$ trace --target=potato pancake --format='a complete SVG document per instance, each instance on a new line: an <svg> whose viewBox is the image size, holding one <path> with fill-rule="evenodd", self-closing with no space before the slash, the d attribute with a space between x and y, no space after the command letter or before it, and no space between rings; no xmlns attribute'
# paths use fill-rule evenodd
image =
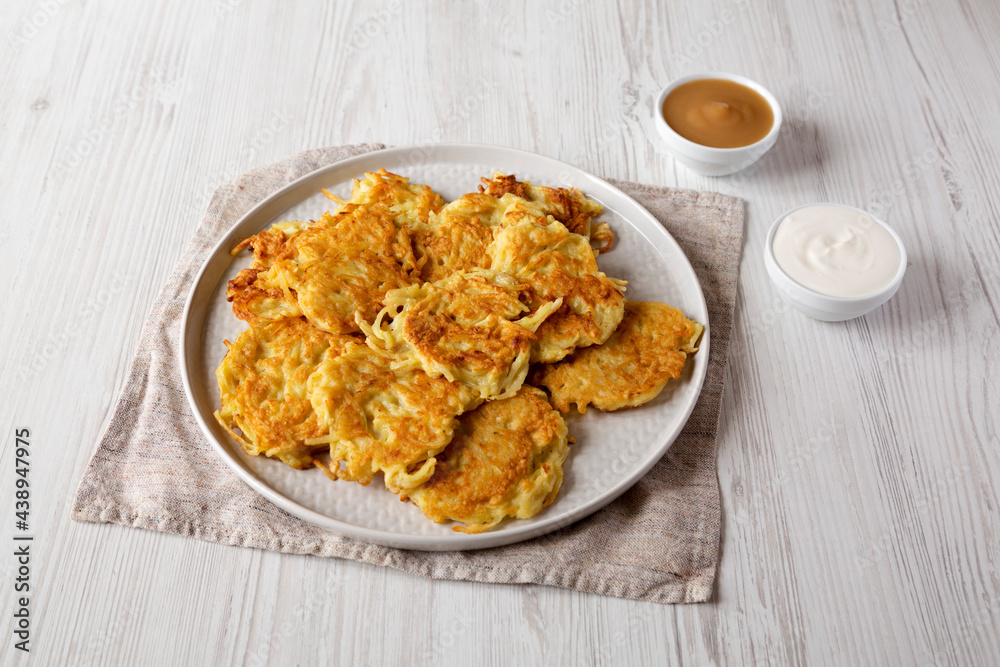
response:
<svg viewBox="0 0 1000 667"><path fill-rule="evenodd" d="M366 172L363 178L353 180L351 200L345 202L325 191L327 197L339 203L349 203L365 207L379 204L388 208L395 224L399 227L427 222L429 215L440 210L444 203L443 199L427 185L410 183L409 179L387 171L383 168L375 172Z"/></svg>
<svg viewBox="0 0 1000 667"><path fill-rule="evenodd" d="M347 345L358 340L350 337L333 335L319 330L300 318L261 322L242 332L232 344L227 341L228 350L216 372L221 398L221 409L215 412L215 417L249 455L263 455L279 459L291 467L301 469L313 466L312 452L316 448L304 442L326 432L318 421L307 391L307 379L322 362L343 352Z"/></svg>
<svg viewBox="0 0 1000 667"><path fill-rule="evenodd" d="M237 316L252 322L276 317L302 314L319 329L338 334L359 332L356 315L370 322L382 308L382 298L388 290L410 285L416 280L417 266L406 229L395 226L391 211L382 202L366 206L350 203L344 205L336 214L328 213L280 244L270 241L275 234L269 229L256 236L268 236L262 241L250 240L251 246L277 247L269 267L241 272L229 285L228 295Z"/></svg>
<svg viewBox="0 0 1000 667"><path fill-rule="evenodd" d="M579 411L584 414L589 403L603 411L611 411L641 405L655 398L672 378L679 378L688 356L697 352L697 345L704 329L703 325L689 319L679 310L663 303L627 301L625 305L625 315L619 327L604 344L579 350L561 363L538 367L532 375L531 383L549 389L553 405L563 412L568 412L571 404L576 404Z"/></svg>
<svg viewBox="0 0 1000 667"><path fill-rule="evenodd" d="M333 213L328 212L317 222L280 222L240 243L232 251L234 255L248 245L254 251L254 263L229 282L227 296L237 317L249 323L304 315L320 328L335 333L357 332L354 317L360 303L370 304L372 293L377 297L387 289L411 283L419 278L408 234L400 229L409 225L426 224L429 216L443 206L444 200L427 185L411 184L406 178L381 169L353 181L352 198L346 202L324 190L324 195L341 205ZM372 225L372 214L391 221L397 230L392 232L384 223ZM345 288L349 294L344 298L328 297L330 288ZM293 244L292 239L308 229L311 235ZM352 262L351 257L364 249L372 251ZM300 304L301 290L307 292L304 304ZM333 280L326 280L320 274L334 275ZM272 270L278 261L283 265ZM374 314L362 311L362 316Z"/></svg>
<svg viewBox="0 0 1000 667"><path fill-rule="evenodd" d="M474 268L489 268L491 260L485 252L493 240L494 233L493 228L501 223L505 205L496 198L473 192L447 204L437 213L430 216L426 224L415 224L410 229L416 255L421 266L420 277L423 282L436 282L458 271Z"/></svg>
<svg viewBox="0 0 1000 667"><path fill-rule="evenodd" d="M249 246L255 255L251 266L240 271L238 275L228 283L227 300L232 303L234 313L238 318L251 323L300 316L301 312L296 304L288 301L284 290L267 284L266 280L257 278L262 273L266 273L277 260L287 256L290 251L289 240L313 223L302 221L277 222L266 230L244 240L230 252L234 255Z"/></svg>
<svg viewBox="0 0 1000 667"><path fill-rule="evenodd" d="M387 488L395 492L412 488L426 481L434 473L436 456L450 443L460 414L482 402L477 392L463 384L429 376L420 369L392 369L391 358L362 344L351 344L343 354L326 359L309 378L307 389L323 435L307 441L312 445L329 445L331 460L329 471L332 477L369 484L377 472L383 472Z"/></svg>
<svg viewBox="0 0 1000 667"><path fill-rule="evenodd" d="M369 344L395 356L394 367L419 367L433 377L443 377L473 387L484 400L515 393L524 381L535 336L532 332L560 305L559 301L544 304L528 317L528 307L518 299L525 287L507 274L484 269L473 269L456 273L441 281L389 291L384 297L385 307L372 326L362 325Z"/></svg>
<svg viewBox="0 0 1000 667"><path fill-rule="evenodd" d="M291 240L296 255L275 264L281 284L294 292L303 315L321 329L335 333L348 333L358 331L355 314L370 322L379 312L384 294L389 290L413 283L416 265L406 228L397 228L383 205L365 207L350 203L343 212L326 224L317 223Z"/></svg>
<svg viewBox="0 0 1000 667"><path fill-rule="evenodd" d="M613 242L614 235L606 222L596 223L595 219L602 213L603 207L595 201L588 198L577 189L553 188L542 186L536 186L527 181L518 181L514 175L506 175L502 172L497 171L489 178L481 178L480 192L501 198L508 194L512 194L536 205L544 215L549 215L566 226L571 232L582 235L590 241L595 250L602 252L609 250Z"/></svg>
<svg viewBox="0 0 1000 667"><path fill-rule="evenodd" d="M622 282L609 278L598 270L595 254L585 237L571 232L561 223L540 224L530 217L499 230L490 251L493 269L511 274L528 286L529 306L533 314L546 304L562 298L562 305L541 324L536 332L537 338L531 357L532 362L552 363L561 359L578 347L602 343L610 336L621 320L624 310L624 297L621 290Z"/></svg>
<svg viewBox="0 0 1000 667"><path fill-rule="evenodd" d="M566 423L540 390L525 386L510 398L489 402L462 416L453 441L438 458L434 474L425 484L402 495L416 504L428 518L438 523L450 520L464 523L453 530L468 533L480 533L498 524L506 517L526 519L536 515L555 500L563 480L562 465L569 452Z"/></svg>
<svg viewBox="0 0 1000 667"><path fill-rule="evenodd" d="M483 178L478 192L467 194L447 204L436 213L432 213L425 224L414 224L410 229L421 270L421 280L432 283L458 271L473 268L490 268L491 260L488 251L498 229L530 217L543 225L553 219L566 224L569 229L590 239L595 248L603 250L610 248L613 236L607 224L592 221L604 210L598 203L587 198L577 190L554 189L536 186L496 172L491 180Z"/></svg>

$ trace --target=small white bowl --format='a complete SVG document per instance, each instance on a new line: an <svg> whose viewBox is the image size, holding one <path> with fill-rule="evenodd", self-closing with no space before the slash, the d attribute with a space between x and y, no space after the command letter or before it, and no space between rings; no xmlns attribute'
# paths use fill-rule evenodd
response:
<svg viewBox="0 0 1000 667"><path fill-rule="evenodd" d="M856 318L869 313L889 300L896 292L900 286L906 269L907 255L902 241L898 234L883 221L870 213L857 208L840 204L822 202L799 206L784 213L776 219L770 228L766 240L764 254L765 266L771 279L781 296L796 309L814 319L825 321L842 321ZM889 283L878 291L867 295L855 297L840 297L827 295L804 286L793 279L779 266L773 251L773 240L780 223L789 215L803 208L817 205L832 206L845 209L867 216L888 231L897 244L900 256L898 269Z"/></svg>
<svg viewBox="0 0 1000 667"><path fill-rule="evenodd" d="M754 163L775 144L782 122L782 110L775 97L765 88L755 81L739 75L722 72L706 72L684 76L673 81L661 92L657 100L655 112L655 121L657 129L675 159L693 171L710 176L723 176L737 172ZM680 85L702 79L723 79L747 86L762 95L772 109L774 121L771 129L765 137L750 145L733 148L718 148L706 146L693 142L681 136L670 127L663 114L663 105L667 96Z"/></svg>

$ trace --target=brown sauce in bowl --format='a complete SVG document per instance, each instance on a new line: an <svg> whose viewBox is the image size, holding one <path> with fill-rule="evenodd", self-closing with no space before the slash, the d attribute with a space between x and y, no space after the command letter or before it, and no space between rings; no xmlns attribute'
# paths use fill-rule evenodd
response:
<svg viewBox="0 0 1000 667"><path fill-rule="evenodd" d="M719 148L733 148L747 146L763 139L770 131L774 123L774 113L766 99L756 91L739 83L722 79L700 79L680 85L668 94L664 102L662 112L667 123L673 130L686 139L704 146Z"/></svg>

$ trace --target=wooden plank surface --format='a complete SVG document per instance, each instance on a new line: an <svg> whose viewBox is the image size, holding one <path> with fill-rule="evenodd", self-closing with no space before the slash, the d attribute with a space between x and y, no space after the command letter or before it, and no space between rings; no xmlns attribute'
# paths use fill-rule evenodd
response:
<svg viewBox="0 0 1000 667"><path fill-rule="evenodd" d="M1000 653L1000 423L1000 123L1000 6L991 0L647 3L425 3L135 2L104 0L3 2L0 16L0 257L8 275L2 333L2 433L31 428L34 548L31 655L15 651L9 630L0 646L2 664L658 664L995 664ZM73 524L68 518L72 495L122 383L146 313L186 242L212 190L233 175L305 148L361 142L471 141L520 147L571 162L600 176L725 192L747 199L746 239L720 440L724 525L721 564L713 602L685 607L643 604L549 588L437 582L360 564L234 548L124 527ZM886 218L907 242L911 264L899 294L866 318L840 324L816 323L783 306L766 276L761 255L766 228L783 210L824 199L864 207ZM744 174L714 180L689 173L664 154L651 119L657 91L676 75L714 69L740 72L768 85L785 106L786 124L772 152ZM14 560L0 556L2 628L12 627ZM0 458L1 506L13 505L13 451L8 436ZM12 510L0 527L0 544L12 544Z"/></svg>

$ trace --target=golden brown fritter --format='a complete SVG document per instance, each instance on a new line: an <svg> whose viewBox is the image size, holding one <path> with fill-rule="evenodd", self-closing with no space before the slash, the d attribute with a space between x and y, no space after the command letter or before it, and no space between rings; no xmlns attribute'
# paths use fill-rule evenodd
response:
<svg viewBox="0 0 1000 667"><path fill-rule="evenodd" d="M251 266L240 271L238 275L228 283L227 300L232 303L234 313L238 318L251 323L267 320L275 320L288 317L299 317L301 313L294 301L288 301L284 290L259 278L260 274L267 272L276 261L287 256L290 251L290 240L313 223L300 221L278 222L266 230L244 240L230 252L235 255L244 248L250 247L254 257Z"/></svg>
<svg viewBox="0 0 1000 667"><path fill-rule="evenodd" d="M227 342L229 348L216 372L221 396L221 409L215 412L216 418L249 455L264 455L281 460L290 466L301 469L313 465L312 451L316 448L306 444L306 440L322 435L325 431L318 422L306 389L308 378L323 361L341 353L354 338L333 335L319 330L299 318L258 323L243 331L232 344Z"/></svg>
<svg viewBox="0 0 1000 667"><path fill-rule="evenodd" d="M506 517L532 518L554 501L563 480L562 464L568 453L566 423L540 390L525 386L510 398L489 402L462 416L453 441L438 458L435 473L425 484L402 495L420 507L427 517L438 523L453 519L466 525L453 527L459 532L478 533L492 528Z"/></svg>
<svg viewBox="0 0 1000 667"><path fill-rule="evenodd" d="M426 224L415 224L410 229L416 255L421 266L420 280L427 282L438 281L458 271L473 268L489 268L490 259L486 251L493 238L493 230L502 220L505 204L491 196L472 192L449 203L437 213L430 216Z"/></svg>
<svg viewBox="0 0 1000 667"><path fill-rule="evenodd" d="M406 229L395 226L391 211L382 202L364 206L352 203L344 204L336 214L328 213L314 223L306 226L282 244L274 243L274 229L265 230L247 242L254 247L278 248L267 256L268 262L256 261L251 268L240 273L229 285L228 295L237 316L252 322L301 314L320 329L333 333L344 334L361 331L355 320L356 314L371 322L382 307L382 298L388 290L410 285L416 280L417 266Z"/></svg>
<svg viewBox="0 0 1000 667"><path fill-rule="evenodd" d="M491 178L480 177L481 185L478 186L479 192L484 193L496 198L500 198L506 194L510 193L525 199L529 196L527 190L529 183L517 181L516 176L512 174L507 176L503 172L497 171L492 174Z"/></svg>
<svg viewBox="0 0 1000 667"><path fill-rule="evenodd" d="M478 392L460 383L429 376L420 369L392 369L391 358L360 344L350 346L342 355L326 359L308 379L308 392L323 435L308 441L313 445L330 445L330 475L338 478L368 484L378 472L383 472L386 486L395 492L412 488L426 481L434 473L435 457L450 442L460 414L480 404Z"/></svg>
<svg viewBox="0 0 1000 667"><path fill-rule="evenodd" d="M273 224L270 228L261 232L254 236L245 239L232 250L230 254L235 255L245 247L251 247L256 261L269 267L275 260L284 256L288 249L287 241L310 226L312 222L298 221L287 221Z"/></svg>
<svg viewBox="0 0 1000 667"><path fill-rule="evenodd" d="M595 255L586 238L571 232L561 223L540 224L530 217L500 229L490 250L493 269L508 273L527 285L528 304L533 314L547 303L562 299L561 307L543 322L536 331L537 339L531 358L533 362L551 363L560 360L577 347L603 343L618 325L622 318L625 300L621 290L622 283L609 278L598 269Z"/></svg>
<svg viewBox="0 0 1000 667"><path fill-rule="evenodd" d="M561 412L568 412L572 403L582 414L590 403L604 412L641 405L655 398L671 378L679 378L688 355L695 354L704 326L688 319L679 310L663 303L627 301L625 307L625 316L614 334L602 345L579 350L561 363L538 367L532 374L531 383L549 389L553 403Z"/></svg>
<svg viewBox="0 0 1000 667"><path fill-rule="evenodd" d="M428 185L410 184L406 178L381 169L353 181L352 198L346 202L324 190L324 194L341 205L334 211L326 214L317 222L280 222L237 245L232 251L234 255L248 245L254 250L254 260L251 266L241 271L228 285L227 296L237 317L249 322L304 315L320 328L335 333L355 332L354 313L360 310L363 317L373 316L380 309L379 298L386 290L412 283L419 278L406 226L426 225L429 216L439 210L445 202ZM339 296L331 296L331 290L336 290ZM294 238L308 231L302 239Z"/></svg>
<svg viewBox="0 0 1000 667"><path fill-rule="evenodd" d="M350 203L342 213L329 224L318 223L292 240L297 255L276 264L280 282L295 292L299 308L309 320L322 329L336 333L357 332L356 314L370 322L379 312L384 294L389 290L413 283L416 264L405 228L397 228L381 205L366 207Z"/></svg>
<svg viewBox="0 0 1000 667"><path fill-rule="evenodd" d="M586 198L579 190L554 189L517 181L515 177L496 172L491 180L483 178L478 192L467 194L449 203L428 218L426 224L413 224L410 229L416 255L421 266L421 280L432 283L455 272L472 268L490 268L489 248L498 229L529 218L535 219L539 224L546 224L553 219L564 223L572 231L588 238L594 247L603 251L610 248L614 236L607 224L593 222L603 209L598 203Z"/></svg>
<svg viewBox="0 0 1000 667"><path fill-rule="evenodd" d="M552 220L539 205L510 194L498 199L484 193L469 193L448 204L437 213L431 215L426 225L416 224L409 228L414 245L414 250L421 268L421 280L428 282L438 281L456 272L476 268L489 268L491 263L489 249L499 228L530 218L542 225Z"/></svg>
<svg viewBox="0 0 1000 667"><path fill-rule="evenodd" d="M509 275L485 269L473 269L456 273L440 281L391 291L385 295L385 309L380 313L373 326L363 325L369 344L395 356L395 367L420 367L429 375L463 383L475 389L484 400L515 393L524 381L535 336L533 332L544 319L560 306L560 302L546 303L531 316L519 297L525 287Z"/></svg>
<svg viewBox="0 0 1000 667"><path fill-rule="evenodd" d="M324 190L327 197L340 203L349 203L367 207L377 203L389 208L394 223L399 227L421 223L426 223L430 214L438 211L444 204L443 199L427 185L410 183L409 179L390 172L382 168L375 172L366 172L363 178L353 180L351 200L345 202Z"/></svg>
<svg viewBox="0 0 1000 667"><path fill-rule="evenodd" d="M519 182L514 175L506 175L499 171L494 173L490 179L481 178L480 192L500 199L509 193L537 205L544 215L550 215L556 220L562 223L572 232L588 238L596 251L601 252L609 250L613 242L614 236L607 223L596 223L595 219L604 211L602 206L576 189L554 188L543 186L536 186L527 181Z"/></svg>

